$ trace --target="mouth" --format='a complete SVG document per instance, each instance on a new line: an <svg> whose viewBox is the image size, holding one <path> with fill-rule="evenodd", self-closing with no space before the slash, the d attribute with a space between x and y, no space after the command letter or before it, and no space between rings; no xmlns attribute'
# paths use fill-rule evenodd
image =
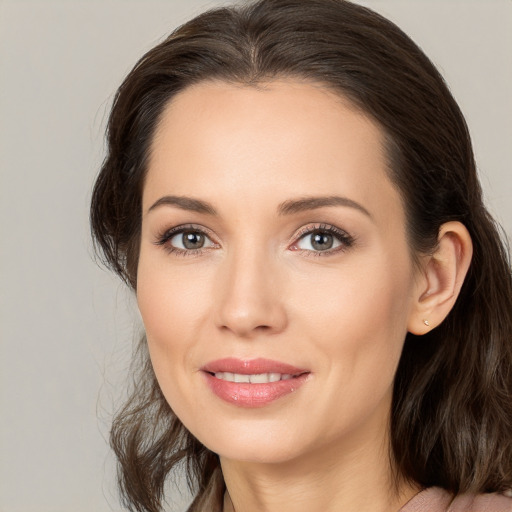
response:
<svg viewBox="0 0 512 512"><path fill-rule="evenodd" d="M285 363L264 359L242 360L230 358L210 362L201 369L212 392L223 401L239 407L262 407L296 391L309 379L311 371L295 367Z"/></svg>
<svg viewBox="0 0 512 512"><path fill-rule="evenodd" d="M229 382L241 383L262 384L281 381L282 380L289 380L297 376L296 375L275 373L246 374L242 374L227 372L219 372L211 374L216 377L215 378Z"/></svg>

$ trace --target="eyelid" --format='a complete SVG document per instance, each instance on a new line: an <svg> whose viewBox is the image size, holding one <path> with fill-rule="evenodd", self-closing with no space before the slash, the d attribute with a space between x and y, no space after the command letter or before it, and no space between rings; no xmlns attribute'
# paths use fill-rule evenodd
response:
<svg viewBox="0 0 512 512"><path fill-rule="evenodd" d="M156 236L157 242L155 243L159 243L162 239L171 237L182 232L189 231L199 232L206 235L210 238L216 238L214 233L209 229L201 225L197 224L190 223L188 224L183 224L164 229L159 232Z"/></svg>
<svg viewBox="0 0 512 512"><path fill-rule="evenodd" d="M331 232L340 236L349 237L351 236L344 230L339 228L331 224L325 223L313 223L305 226L300 229L294 236L295 239L299 239L305 235L317 231L324 231Z"/></svg>

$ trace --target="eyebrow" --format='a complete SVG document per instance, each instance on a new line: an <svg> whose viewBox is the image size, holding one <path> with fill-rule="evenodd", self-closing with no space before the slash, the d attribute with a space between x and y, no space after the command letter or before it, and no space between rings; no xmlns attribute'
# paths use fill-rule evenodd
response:
<svg viewBox="0 0 512 512"><path fill-rule="evenodd" d="M372 217L368 210L358 203L348 198L340 196L322 196L318 197L314 196L285 201L279 205L277 210L279 215L290 215L320 208L327 207L340 206L353 208L361 212L370 218ZM159 199L148 209L148 213L153 210L163 205L175 206L183 210L214 216L218 215L214 207L209 203L205 201L189 197L181 196L164 196Z"/></svg>
<svg viewBox="0 0 512 512"><path fill-rule="evenodd" d="M320 197L306 197L294 200L288 200L280 204L278 208L278 213L281 215L287 215L299 213L305 211L317 209L324 207L343 206L353 208L361 212L370 218L372 218L372 216L368 210L358 203L348 198L340 196L322 196Z"/></svg>

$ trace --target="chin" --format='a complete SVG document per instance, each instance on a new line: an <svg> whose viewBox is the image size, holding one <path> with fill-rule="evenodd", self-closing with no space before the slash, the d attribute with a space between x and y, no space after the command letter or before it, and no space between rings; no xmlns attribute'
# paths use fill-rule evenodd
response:
<svg viewBox="0 0 512 512"><path fill-rule="evenodd" d="M273 422L267 422L255 420L245 421L223 422L216 422L215 427L211 423L193 433L202 444L222 458L254 463L283 463L297 458L307 450L307 443L300 432L291 432L289 426L286 422L278 426Z"/></svg>
<svg viewBox="0 0 512 512"><path fill-rule="evenodd" d="M301 455L300 447L296 445L292 447L290 446L285 446L281 443L269 443L264 438L259 442L254 442L250 447L246 444L231 440L231 442L219 447L218 445L217 450L212 450L222 458L232 460L249 463L260 464L277 464L289 462L297 458Z"/></svg>

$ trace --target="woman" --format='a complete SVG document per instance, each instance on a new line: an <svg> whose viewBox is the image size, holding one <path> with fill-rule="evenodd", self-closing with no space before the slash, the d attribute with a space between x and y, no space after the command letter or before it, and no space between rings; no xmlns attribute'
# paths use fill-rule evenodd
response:
<svg viewBox="0 0 512 512"><path fill-rule="evenodd" d="M184 464L195 496L189 511L360 510L371 511L512 510L512 499L505 496L512 484L512 279L507 255L494 223L483 206L469 135L462 114L437 71L418 47L398 28L369 9L341 0L263 0L240 7L213 10L190 21L142 58L122 84L115 99L108 127L108 153L94 190L91 211L92 232L107 262L135 291L147 335L138 350L142 359L131 399L115 419L110 440L120 463L120 486L129 510L161 511L165 481L171 470Z"/></svg>

